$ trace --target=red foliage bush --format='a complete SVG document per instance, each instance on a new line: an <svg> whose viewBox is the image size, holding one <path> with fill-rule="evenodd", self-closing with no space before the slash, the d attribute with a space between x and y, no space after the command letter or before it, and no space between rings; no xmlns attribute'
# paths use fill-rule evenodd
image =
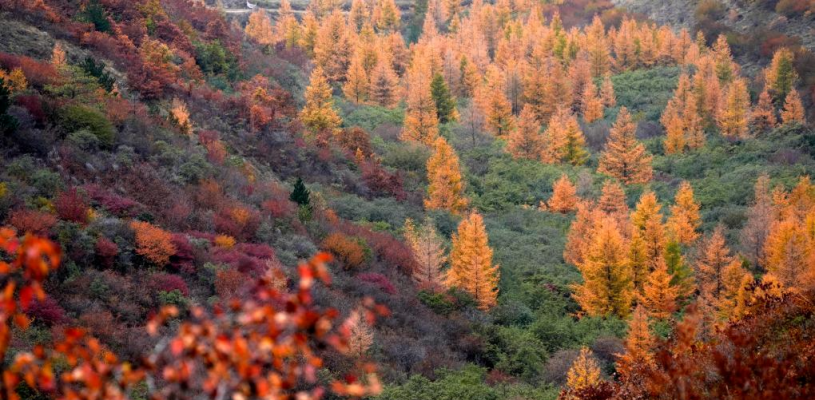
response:
<svg viewBox="0 0 815 400"><path fill-rule="evenodd" d="M99 237L95 245L95 251L101 265L108 268L112 266L115 258L119 252L119 248L115 243L108 239L104 237Z"/></svg>
<svg viewBox="0 0 815 400"><path fill-rule="evenodd" d="M411 251L406 244L388 233L373 231L367 228L345 221L337 221L334 225L341 231L347 235L355 236L364 238L369 246L374 250L380 261L391 267L395 267L399 269L406 275L411 275L417 267Z"/></svg>
<svg viewBox="0 0 815 400"><path fill-rule="evenodd" d="M66 320L65 311L52 297L48 296L43 299L44 300L34 299L24 310L26 314L36 322L41 322L48 326L58 325Z"/></svg>
<svg viewBox="0 0 815 400"><path fill-rule="evenodd" d="M64 220L84 224L88 221L88 212L89 204L83 195L79 193L75 187L73 187L59 194L54 201L54 206L59 217Z"/></svg>
<svg viewBox="0 0 815 400"><path fill-rule="evenodd" d="M259 276L265 272L265 262L260 259L246 255L235 248L222 248L216 247L212 249L211 259L218 263L229 265L241 272L247 274L254 276Z"/></svg>
<svg viewBox="0 0 815 400"><path fill-rule="evenodd" d="M376 195L392 196L401 201L406 198L406 194L403 188L403 181L400 173L391 173L384 169L378 161L372 160L362 161L360 165L362 178L368 187Z"/></svg>
<svg viewBox="0 0 815 400"><path fill-rule="evenodd" d="M396 288L393 284L385 275L378 273L363 273L356 276L360 281L372 284L378 286L380 290L388 294L393 295L397 294L398 292Z"/></svg>
<svg viewBox="0 0 815 400"><path fill-rule="evenodd" d="M21 233L30 233L42 236L47 236L50 230L57 222L57 218L52 214L34 210L20 209L12 211L8 222Z"/></svg>
<svg viewBox="0 0 815 400"><path fill-rule="evenodd" d="M175 254L170 257L170 262L172 266L185 272L189 272L189 270L194 268L195 253L192 245L189 241L186 235L178 233L173 233L171 241L176 250Z"/></svg>
<svg viewBox="0 0 815 400"><path fill-rule="evenodd" d="M4 53L0 53L0 68L10 71L16 68L21 68L29 84L35 87L41 88L46 85L54 83L60 78L58 72L51 63L41 62L29 57L24 56L20 56Z"/></svg>
<svg viewBox="0 0 815 400"><path fill-rule="evenodd" d="M157 273L150 276L152 286L155 291L164 292L170 292L174 290L177 290L185 296L189 296L189 290L187 284L180 276L166 273Z"/></svg>
<svg viewBox="0 0 815 400"><path fill-rule="evenodd" d="M42 102L41 98L37 95L20 95L15 98L16 104L26 109L30 115L34 118L36 122L41 124L45 121L46 117L45 113L42 106Z"/></svg>
<svg viewBox="0 0 815 400"><path fill-rule="evenodd" d="M321 248L335 255L338 261L342 263L345 269L352 269L357 268L364 264L368 258L369 250L362 239L349 237L338 231L327 236L321 243Z"/></svg>
<svg viewBox="0 0 815 400"><path fill-rule="evenodd" d="M225 269L216 273L215 288L217 295L223 300L227 300L238 297L249 280L247 276L240 272L234 269Z"/></svg>
<svg viewBox="0 0 815 400"><path fill-rule="evenodd" d="M271 199L263 202L262 207L265 211L269 213L272 217L277 218L281 218L293 215L296 211L296 207L293 202L287 199Z"/></svg>
<svg viewBox="0 0 815 400"><path fill-rule="evenodd" d="M275 254L274 250L269 246L265 244L242 243L236 246L236 250L237 250L249 256L254 257L260 259L275 259Z"/></svg>

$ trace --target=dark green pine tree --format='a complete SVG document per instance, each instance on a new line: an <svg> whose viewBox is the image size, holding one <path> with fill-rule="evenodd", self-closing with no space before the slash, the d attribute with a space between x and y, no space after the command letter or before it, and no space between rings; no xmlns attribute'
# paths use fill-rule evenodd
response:
<svg viewBox="0 0 815 400"><path fill-rule="evenodd" d="M456 107L456 103L447 86L442 75L437 73L435 74L431 83L431 93L436 105L437 112L440 123L446 123L450 121Z"/></svg>
<svg viewBox="0 0 815 400"><path fill-rule="evenodd" d="M303 182L301 178L298 178L295 184L292 192L289 199L294 202L301 206L310 206L310 193Z"/></svg>
<svg viewBox="0 0 815 400"><path fill-rule="evenodd" d="M3 79L0 77L0 134L8 134L13 132L17 127L17 120L12 116L6 113L11 104L9 91L6 87Z"/></svg>

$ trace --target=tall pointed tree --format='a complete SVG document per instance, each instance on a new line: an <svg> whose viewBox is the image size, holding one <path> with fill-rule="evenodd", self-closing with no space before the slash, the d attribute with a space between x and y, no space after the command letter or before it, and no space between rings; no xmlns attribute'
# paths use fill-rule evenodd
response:
<svg viewBox="0 0 815 400"><path fill-rule="evenodd" d="M552 117L549 121L544 138L544 149L541 155L541 159L545 162L550 163L569 163L573 165L580 165L584 164L588 157L588 153L585 149L585 138L576 117L566 107L561 107Z"/></svg>
<svg viewBox="0 0 815 400"><path fill-rule="evenodd" d="M587 257L589 249L592 243L595 224L602 216L599 212L589 206L585 203L578 203L576 216L570 227L567 237L567 241L564 250L563 257L566 262L576 266L582 265L585 261Z"/></svg>
<svg viewBox="0 0 815 400"><path fill-rule="evenodd" d="M806 233L807 229L802 222L792 215L783 220L773 224L765 245L766 261L767 272L779 283L787 289L804 291L815 286L815 261L813 261L813 239Z"/></svg>
<svg viewBox="0 0 815 400"><path fill-rule="evenodd" d="M538 159L544 147L543 137L540 131L540 125L537 121L534 111L531 106L527 104L522 110L517 123L517 128L508 135L506 150L516 159L520 158L534 160Z"/></svg>
<svg viewBox="0 0 815 400"><path fill-rule="evenodd" d="M443 137L438 137L434 144L434 152L427 162L428 186L428 196L424 202L426 209L443 209L457 214L462 212L467 208L468 202L464 195L464 184L462 180L459 164L459 160L454 150Z"/></svg>
<svg viewBox="0 0 815 400"><path fill-rule="evenodd" d="M627 260L624 241L620 233L615 220L604 216L596 225L585 260L577 266L583 276L583 283L572 286L574 292L573 297L587 314L594 316L607 316L614 315L625 318L629 313L634 294L631 273Z"/></svg>
<svg viewBox="0 0 815 400"><path fill-rule="evenodd" d="M603 118L604 109L603 100L598 96L597 89L593 82L589 82L585 87L584 91L582 94L582 106L581 110L583 115L583 118L586 123L591 123Z"/></svg>
<svg viewBox="0 0 815 400"><path fill-rule="evenodd" d="M638 230L642 236L646 253L646 257L650 271L657 267L663 260L665 247L667 243L666 239L664 226L662 222L663 218L658 200L654 192L649 190L643 193L637 205L636 209L632 214L631 219L634 229Z"/></svg>
<svg viewBox="0 0 815 400"><path fill-rule="evenodd" d="M615 107L617 103L616 100L616 96L613 84L610 75L606 74L604 78L602 83L600 92L600 96L605 107Z"/></svg>
<svg viewBox="0 0 815 400"><path fill-rule="evenodd" d="M650 329L646 310L641 306L637 306L632 313L632 317L628 324L628 332L624 344L625 352L617 357L616 370L624 377L628 376L637 368L653 364L653 351L656 341Z"/></svg>
<svg viewBox="0 0 815 400"><path fill-rule="evenodd" d="M674 199L674 205L670 208L671 214L667 221L668 231L671 238L681 244L689 244L696 240L699 235L697 231L700 225L699 207L694 198L693 189L687 181L682 181Z"/></svg>
<svg viewBox="0 0 815 400"><path fill-rule="evenodd" d="M757 180L754 186L754 199L746 214L747 220L742 229L740 236L740 240L741 246L744 250L744 254L749 261L755 266L762 267L765 260L765 244L770 233L770 229L774 220L775 209L770 191L770 179L767 174L763 174Z"/></svg>
<svg viewBox="0 0 815 400"><path fill-rule="evenodd" d="M767 89L765 88L760 95L758 102L751 113L752 124L754 125L759 132L765 132L774 128L775 128L778 122L775 106L773 105L772 98Z"/></svg>
<svg viewBox="0 0 815 400"><path fill-rule="evenodd" d="M684 150L686 145L685 124L677 109L670 102L665 110L661 119L666 132L666 135L663 144L664 150L666 155L675 154L681 154Z"/></svg>
<svg viewBox="0 0 815 400"><path fill-rule="evenodd" d="M353 58L347 72L345 84L343 86L343 92L348 100L356 104L364 103L368 99L369 84L367 74L363 64L362 55L358 52Z"/></svg>
<svg viewBox="0 0 815 400"><path fill-rule="evenodd" d="M717 114L717 122L723 136L730 138L734 138L743 139L748 137L749 133L749 122L750 100L746 82L740 78L736 78L728 87L726 96L723 98Z"/></svg>
<svg viewBox="0 0 815 400"><path fill-rule="evenodd" d="M731 255L728 247L726 246L723 226L719 225L707 240L703 241L697 251L696 270L696 275L700 291L714 301L718 301L725 290L723 276L725 269L733 263L740 263L736 258Z"/></svg>
<svg viewBox="0 0 815 400"><path fill-rule="evenodd" d="M797 90L792 89L785 98L784 106L781 114L781 118L784 124L797 123L806 124L805 113L800 96Z"/></svg>
<svg viewBox="0 0 815 400"><path fill-rule="evenodd" d="M765 71L765 80L767 86L774 96L775 101L780 104L794 88L798 77L793 64L794 58L792 51L787 48L781 48L775 52L771 63Z"/></svg>
<svg viewBox="0 0 815 400"><path fill-rule="evenodd" d="M408 73L408 87L407 108L401 138L405 140L423 143L429 146L433 144L438 136L438 125L439 121L435 102L432 96L431 87L430 67L427 59L414 59L414 64Z"/></svg>
<svg viewBox="0 0 815 400"><path fill-rule="evenodd" d="M677 309L677 299L679 295L679 290L671 284L671 276L668 272L664 260L650 273L648 278L643 287L643 292L639 297L638 301L647 311L650 316L656 319L668 319Z"/></svg>
<svg viewBox="0 0 815 400"><path fill-rule="evenodd" d="M384 57L380 57L376 65L370 75L370 86L368 94L370 102L383 107L393 107L398 101L399 97L398 78L393 69L391 62Z"/></svg>
<svg viewBox="0 0 815 400"><path fill-rule="evenodd" d="M427 217L421 225L416 226L410 218L406 220L404 228L404 236L411 250L418 267L413 273L413 280L421 287L438 288L444 283L444 276L442 268L447 259L442 239L436 230L433 221L430 217Z"/></svg>
<svg viewBox="0 0 815 400"><path fill-rule="evenodd" d="M677 288L678 300L682 301L691 297L696 290L696 284L692 270L683 257L681 246L675 241L669 241L666 246L664 258L667 270L671 277L671 285Z"/></svg>
<svg viewBox="0 0 815 400"><path fill-rule="evenodd" d="M647 153L644 146L635 139L636 127L627 108L622 107L619 112L617 120L613 126L605 150L601 156L598 168L598 172L613 176L625 184L640 183L645 183L651 180L652 176L651 155Z"/></svg>
<svg viewBox="0 0 815 400"><path fill-rule="evenodd" d="M568 213L577 209L577 204L580 200L576 194L576 189L566 174L564 174L553 184L553 194L547 203L548 209L549 211L559 213Z"/></svg>
<svg viewBox="0 0 815 400"><path fill-rule="evenodd" d="M314 133L318 133L324 131L336 132L343 121L336 111L333 106L332 90L321 68L316 66L311 74L309 85L306 89L305 96L306 103L300 114L300 118L304 125Z"/></svg>
<svg viewBox="0 0 815 400"><path fill-rule="evenodd" d="M245 34L259 44L266 46L274 44L274 40L272 26L271 22L265 10L260 8L259 8L250 15L245 30Z"/></svg>
<svg viewBox="0 0 815 400"><path fill-rule="evenodd" d="M431 93L432 97L435 102L437 112L440 123L446 123L452 121L456 121L458 118L458 114L456 110L456 100L451 94L443 77L439 72L433 76L431 83Z"/></svg>
<svg viewBox="0 0 815 400"><path fill-rule="evenodd" d="M451 266L448 272L447 285L462 289L471 295L479 303L479 308L486 310L496 305L498 292L499 272L499 266L492 262L492 250L489 246L487 233L481 215L472 211L459 225L457 233L453 235L450 262Z"/></svg>
<svg viewBox="0 0 815 400"><path fill-rule="evenodd" d="M586 346L582 347L576 360L574 361L567 374L567 388L574 390L578 390L593 386L597 384L601 381L601 372L599 366L592 353Z"/></svg>

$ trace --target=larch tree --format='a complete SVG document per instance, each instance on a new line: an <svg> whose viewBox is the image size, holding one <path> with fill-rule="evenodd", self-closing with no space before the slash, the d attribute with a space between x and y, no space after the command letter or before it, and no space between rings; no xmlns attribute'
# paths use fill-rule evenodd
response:
<svg viewBox="0 0 815 400"><path fill-rule="evenodd" d="M576 217L570 226L564 251L563 257L566 262L576 266L581 265L585 262L592 239L595 223L600 220L601 214L597 211L589 206L585 203L578 203Z"/></svg>
<svg viewBox="0 0 815 400"><path fill-rule="evenodd" d="M749 121L750 99L746 83L742 78L736 78L729 86L716 115L719 128L723 136L730 138L743 139L749 137Z"/></svg>
<svg viewBox="0 0 815 400"><path fill-rule="evenodd" d="M805 111L800 96L797 90L793 89L786 96L782 112L781 113L781 118L784 124L798 123L802 124L806 124Z"/></svg>
<svg viewBox="0 0 815 400"><path fill-rule="evenodd" d="M433 76L431 83L431 94L436 106L438 116L440 124L458 120L458 114L456 110L456 100L451 94L445 81L443 76L438 73Z"/></svg>
<svg viewBox="0 0 815 400"><path fill-rule="evenodd" d="M482 310L489 309L497 304L499 273L499 266L492 262L492 250L489 246L487 232L481 215L472 211L459 225L457 232L452 238L452 247L450 257L450 267L447 277L447 286L456 287L469 293L476 301Z"/></svg>
<svg viewBox="0 0 815 400"><path fill-rule="evenodd" d="M464 196L464 186L459 165L459 160L454 150L443 137L438 137L434 144L434 152L427 161L428 187L428 196L424 202L426 209L442 209L457 214L461 213L468 207L468 201Z"/></svg>
<svg viewBox="0 0 815 400"><path fill-rule="evenodd" d="M761 267L765 260L765 244L769 235L772 224L774 220L774 206L770 191L770 177L766 174L762 174L757 180L754 187L754 199L746 214L747 219L740 233L740 242L745 256L753 265Z"/></svg>
<svg viewBox="0 0 815 400"><path fill-rule="evenodd" d="M628 323L628 332L624 344L625 352L619 355L617 359L616 366L617 371L623 376L628 376L632 373L634 369L650 365L654 362L653 349L656 344L656 340L649 327L648 315L644 307L638 305L633 311L631 320Z"/></svg>
<svg viewBox="0 0 815 400"><path fill-rule="evenodd" d="M634 294L630 268L627 261L624 241L615 220L608 217L603 217L597 222L592 237L592 241L588 247L586 256L582 263L577 266L583 276L583 283L572 285L573 297L587 314L593 316L614 316L625 317L630 313L630 309Z"/></svg>
<svg viewBox="0 0 815 400"><path fill-rule="evenodd" d="M650 260L648 254L646 243L643 237L643 233L639 230L633 229L628 240L627 257L628 266L631 272L631 277L633 288L637 294L641 293L649 275L650 271Z"/></svg>
<svg viewBox="0 0 815 400"><path fill-rule="evenodd" d="M349 331L348 346L351 354L357 358L363 358L373 344L374 338L373 328L363 316L361 312L354 310L348 320L346 320L345 324Z"/></svg>
<svg viewBox="0 0 815 400"><path fill-rule="evenodd" d="M569 163L573 165L580 165L584 164L588 157L588 153L585 149L585 138L576 117L566 107L561 107L552 117L549 121L544 137L544 149L541 155L542 162L551 163Z"/></svg>
<svg viewBox="0 0 815 400"><path fill-rule="evenodd" d="M784 287L791 290L803 292L815 286L815 261L813 261L813 240L807 232L804 222L797 219L793 214L784 220L774 223L767 238L765 246L766 260L766 269L773 278ZM811 216L806 223L811 224Z"/></svg>
<svg viewBox="0 0 815 400"><path fill-rule="evenodd" d="M354 51L356 47L353 39L352 32L348 29L344 15L336 8L329 16L321 20L314 44L314 61L316 65L322 68L327 79L332 82L340 82L344 80Z"/></svg>
<svg viewBox="0 0 815 400"><path fill-rule="evenodd" d="M427 217L421 225L416 226L410 218L406 220L404 228L404 235L413 255L418 267L413 273L412 277L419 287L434 289L441 287L444 282L444 276L442 268L447 259L442 239L436 230L433 220Z"/></svg>
<svg viewBox="0 0 815 400"><path fill-rule="evenodd" d="M369 88L370 85L368 80L367 73L363 65L362 55L358 52L353 58L347 72L345 83L343 86L343 93L347 99L356 104L360 104L367 101Z"/></svg>
<svg viewBox="0 0 815 400"><path fill-rule="evenodd" d="M597 384L601 381L601 372L599 366L590 349L584 346L582 347L578 356L571 366L567 374L567 388L574 390L578 390L593 386Z"/></svg>
<svg viewBox="0 0 815 400"><path fill-rule="evenodd" d="M549 211L559 213L568 213L577 209L577 205L580 200L576 193L576 188L565 173L553 184L553 194L547 203L547 207Z"/></svg>
<svg viewBox="0 0 815 400"><path fill-rule="evenodd" d="M62 45L58 40L52 49L51 64L55 67L59 69L65 66L67 61L66 54Z"/></svg>
<svg viewBox="0 0 815 400"><path fill-rule="evenodd" d="M719 313L720 320L727 320L733 315L736 308L740 307L740 297L744 297L744 285L752 282L753 277L742 267L741 262L734 262L727 265L722 272L723 290L716 305Z"/></svg>
<svg viewBox="0 0 815 400"><path fill-rule="evenodd" d="M492 68L488 72L485 84L478 91L478 101L484 113L488 130L497 137L503 138L511 132L514 128L514 119L512 113L512 107L504 91L503 79L502 75L497 68Z"/></svg>
<svg viewBox="0 0 815 400"><path fill-rule="evenodd" d="M672 276L668 273L666 264L663 260L649 275L643 287L642 294L638 296L638 303L644 307L652 318L663 320L667 319L678 309L677 300L679 296L679 289L671 284Z"/></svg>
<svg viewBox="0 0 815 400"><path fill-rule="evenodd" d="M300 119L306 127L310 129L313 133L318 133L326 131L333 133L339 130L342 120L333 106L332 89L320 67L315 67L310 76L309 86L306 88L305 95L306 104L300 113Z"/></svg>
<svg viewBox="0 0 815 400"><path fill-rule="evenodd" d="M703 295L707 295L711 299L718 302L725 290L723 275L725 270L732 264L736 263L740 264L740 261L731 255L728 247L726 246L723 226L719 225L714 230L710 237L702 242L697 250L696 271L696 277L700 291Z"/></svg>
<svg viewBox="0 0 815 400"><path fill-rule="evenodd" d="M259 8L251 14L245 29L245 34L254 41L265 46L269 46L274 44L274 35L271 22L265 10L261 8Z"/></svg>
<svg viewBox="0 0 815 400"><path fill-rule="evenodd" d="M593 82L589 82L586 86L582 94L582 106L581 110L583 115L583 118L586 123L591 123L603 118L604 108L603 100L598 96L597 89Z"/></svg>
<svg viewBox="0 0 815 400"><path fill-rule="evenodd" d="M767 68L764 73L765 80L767 87L771 92L776 103L780 104L794 88L798 77L794 67L794 54L789 48L781 48L774 53L771 64Z"/></svg>
<svg viewBox="0 0 815 400"><path fill-rule="evenodd" d="M640 183L650 182L653 173L651 164L652 156L648 154L643 144L639 143L636 138L636 125L626 107L621 107L617 119L611 130L608 142L599 162L598 171L616 178L625 184Z"/></svg>
<svg viewBox="0 0 815 400"><path fill-rule="evenodd" d="M663 218L658 200L655 193L649 190L642 194L635 210L631 216L631 221L634 229L639 231L642 236L649 267L649 271L653 270L662 260L664 256L664 251L666 243L665 230L662 222Z"/></svg>
<svg viewBox="0 0 815 400"><path fill-rule="evenodd" d="M405 116L404 125L401 136L402 140L419 142L429 146L433 144L438 136L438 127L439 121L435 103L431 91L431 74L428 60L422 58L414 59L414 63L408 73L407 107Z"/></svg>
<svg viewBox="0 0 815 400"><path fill-rule="evenodd" d="M606 74L601 85L600 96L605 107L615 107L617 103L616 100L616 96L613 84L610 75Z"/></svg>
<svg viewBox="0 0 815 400"><path fill-rule="evenodd" d="M401 14L394 0L376 0L373 9L372 18L378 31L381 32L386 33L398 31L401 19Z"/></svg>
<svg viewBox="0 0 815 400"><path fill-rule="evenodd" d="M393 106L398 102L399 96L398 78L393 69L391 62L380 57L376 65L370 75L370 86L368 93L370 102L383 107L389 108Z"/></svg>
<svg viewBox="0 0 815 400"><path fill-rule="evenodd" d="M357 32L362 28L365 23L370 21L370 13L369 8L365 0L352 0L350 10L348 16L349 21L353 26Z"/></svg>
<svg viewBox="0 0 815 400"><path fill-rule="evenodd" d="M666 132L665 138L663 142L664 151L666 155L675 154L680 154L684 151L686 144L685 126L684 121L676 107L674 107L672 103L669 103L664 112L661 119Z"/></svg>
<svg viewBox="0 0 815 400"><path fill-rule="evenodd" d="M527 104L522 110L518 119L517 128L510 133L507 139L507 144L506 148L511 156L516 159L525 159L538 160L544 147L543 137L540 131L541 127L536 118L534 111L531 106Z"/></svg>
<svg viewBox="0 0 815 400"><path fill-rule="evenodd" d="M775 128L778 123L778 119L776 115L776 110L770 94L766 88L760 94L757 105L752 109L751 116L752 123L759 132L765 132Z"/></svg>
<svg viewBox="0 0 815 400"><path fill-rule="evenodd" d="M666 246L664 257L667 270L671 277L671 285L677 288L678 294L678 300L683 301L690 298L696 290L696 284L691 267L685 262L680 244L675 241L669 241Z"/></svg>
<svg viewBox="0 0 815 400"><path fill-rule="evenodd" d="M668 232L671 238L681 244L689 244L696 240L699 235L697 231L700 225L700 218L699 214L700 206L695 200L693 190L688 181L682 181L674 199L674 204L670 209L671 215L667 221Z"/></svg>
<svg viewBox="0 0 815 400"><path fill-rule="evenodd" d="M685 104L683 118L683 124L685 132L685 136L686 146L690 149L699 149L704 147L706 138L703 123L703 118L698 111L697 104L695 100L690 96Z"/></svg>

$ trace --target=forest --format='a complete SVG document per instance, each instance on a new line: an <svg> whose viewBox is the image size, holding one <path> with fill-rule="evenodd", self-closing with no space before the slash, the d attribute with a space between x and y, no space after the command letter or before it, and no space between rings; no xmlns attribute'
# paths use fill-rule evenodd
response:
<svg viewBox="0 0 815 400"><path fill-rule="evenodd" d="M693 19L661 25L610 0L263 0L256 3L213 0L0 0L0 400L360 399L378 400L815 399L815 182L815 3L805 0L683 0L666 4L694 9ZM752 13L773 14L774 22L755 30L739 26Z"/></svg>

